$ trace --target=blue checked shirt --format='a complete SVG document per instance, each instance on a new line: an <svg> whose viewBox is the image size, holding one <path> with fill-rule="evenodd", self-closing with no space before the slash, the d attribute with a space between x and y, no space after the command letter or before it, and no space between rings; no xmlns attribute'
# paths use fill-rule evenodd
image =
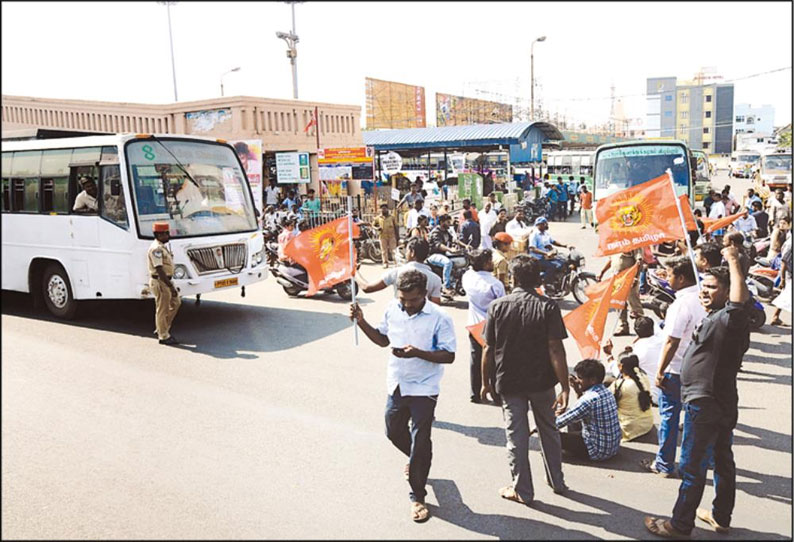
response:
<svg viewBox="0 0 794 542"><path fill-rule="evenodd" d="M595 460L604 460L613 456L618 452L621 439L621 430L618 418L617 404L613 394L601 383L585 391L572 409L556 418L556 425L558 429L575 422L582 421L582 434L590 459Z"/></svg>

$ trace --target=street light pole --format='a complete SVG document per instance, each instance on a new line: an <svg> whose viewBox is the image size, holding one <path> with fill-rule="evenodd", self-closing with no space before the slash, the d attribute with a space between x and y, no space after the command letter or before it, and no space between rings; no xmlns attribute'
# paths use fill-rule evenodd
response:
<svg viewBox="0 0 794 542"><path fill-rule="evenodd" d="M295 4L301 2L290 0L285 3L291 4L292 18L292 31L288 33L282 32L277 32L276 36L281 39L284 39L288 46L287 56L290 60L292 69L293 87L293 98L298 100L297 56L297 50L296 45L299 41L299 37L296 33L295 22Z"/></svg>
<svg viewBox="0 0 794 542"><path fill-rule="evenodd" d="M537 42L542 42L546 40L546 36L541 36L533 41L531 45L531 116L530 121L534 121L535 116L534 107L534 44Z"/></svg>
<svg viewBox="0 0 794 542"><path fill-rule="evenodd" d="M177 102L178 100L176 79L175 72L175 66L173 44L172 31L171 27L170 6L176 4L176 1L159 1L158 4L167 6L168 25L169 33L170 51L171 55L172 71L174 94L174 101Z"/></svg>
<svg viewBox="0 0 794 542"><path fill-rule="evenodd" d="M241 69L240 67L236 67L224 73L220 76L220 81L221 95L223 98L224 94L223 77L228 74L233 72L237 72Z"/></svg>

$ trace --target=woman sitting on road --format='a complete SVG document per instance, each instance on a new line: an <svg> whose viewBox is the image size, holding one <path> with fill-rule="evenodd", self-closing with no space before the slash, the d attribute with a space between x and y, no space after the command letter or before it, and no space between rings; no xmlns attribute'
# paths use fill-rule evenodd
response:
<svg viewBox="0 0 794 542"><path fill-rule="evenodd" d="M651 406L650 384L647 375L639 368L639 359L636 355L629 352L623 352L620 356L618 362L620 374L610 387L615 397L618 407L618 417L622 434L622 441L630 441L648 433L654 426L653 416Z"/></svg>

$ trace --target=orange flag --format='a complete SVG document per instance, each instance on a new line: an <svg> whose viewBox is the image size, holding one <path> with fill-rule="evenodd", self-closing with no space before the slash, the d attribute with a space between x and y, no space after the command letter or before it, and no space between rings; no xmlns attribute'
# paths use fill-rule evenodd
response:
<svg viewBox="0 0 794 542"><path fill-rule="evenodd" d="M575 340L583 358L598 358L600 352L607 316L610 306L611 295L617 275L613 275L606 284L600 297L592 298L563 318L565 326Z"/></svg>
<svg viewBox="0 0 794 542"><path fill-rule="evenodd" d="M465 326L472 336L480 345L484 347L486 343L483 335L485 323L487 321L484 320L479 323L469 326Z"/></svg>
<svg viewBox="0 0 794 542"><path fill-rule="evenodd" d="M627 299L639 269L639 263L620 272L615 275L610 298L610 308L621 310L625 307ZM590 298L597 298L603 295L610 281L606 280L587 287L584 293Z"/></svg>
<svg viewBox="0 0 794 542"><path fill-rule="evenodd" d="M686 225L687 231L697 231L697 226L696 219L692 210L688 196L685 194L681 194L679 198Z"/></svg>
<svg viewBox="0 0 794 542"><path fill-rule="evenodd" d="M596 206L596 215L598 224L599 244L596 255L602 256L631 251L638 248L684 237L682 230L674 193L667 173L659 177L621 191L599 200Z"/></svg>
<svg viewBox="0 0 794 542"><path fill-rule="evenodd" d="M303 266L308 272L309 283L308 296L314 295L318 290L325 289L348 279L355 274L355 266L350 267L348 228L348 217L343 217L303 232L291 240L284 248L284 254ZM358 224L353 223L353 237L359 236ZM354 263L356 258L354 246Z"/></svg>
<svg viewBox="0 0 794 542"><path fill-rule="evenodd" d="M704 226L704 233L710 233L721 229L731 224L735 221L742 216L744 211L743 211L736 214L721 218L717 219L709 218L703 218Z"/></svg>

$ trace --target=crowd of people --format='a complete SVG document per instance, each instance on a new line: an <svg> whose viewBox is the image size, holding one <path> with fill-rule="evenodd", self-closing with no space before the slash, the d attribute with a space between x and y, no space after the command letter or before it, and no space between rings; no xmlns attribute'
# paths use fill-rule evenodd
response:
<svg viewBox="0 0 794 542"><path fill-rule="evenodd" d="M545 252L557 243L545 234L549 219L540 216L530 224L520 207L511 218L492 196L477 210L465 200L460 227L451 229L451 216L425 211L420 191L414 189L404 199L413 211L408 247L409 263L388 271L377 284L363 284L364 293L394 286L394 296L378 326L369 325L360 306L352 304L350 316L376 345L390 348L386 413L387 438L409 459L404 472L410 486L411 518L420 523L430 516L423 499L432 456L431 422L444 365L454 362L456 347L451 318L438 305L439 295L448 285L446 268L441 281L428 264L447 265L442 254L461 242L471 248L470 267L461 278L468 304L470 399L472 403L501 405L504 415L511 483L499 490L500 497L531 506L535 496L528 457L529 437L536 431L540 440L546 483L556 494L568 491L563 474L563 457L586 462L606 461L618 455L621 444L649 434L655 427L653 409L658 407L657 452L653 459L642 461L637 467L659 476L681 478L678 497L670 518L646 517L644 523L649 532L673 539L691 534L697 517L721 534L729 532L736 488L736 475L731 438L738 419L737 375L749 343L752 302L746 281L748 264L745 224L739 223L708 236L698 236L692 259L683 240L651 249L676 296L660 323L644 314L639 299L640 278L635 284L613 335L630 335L629 316L633 319L634 341L617 353L610 338L603 345L604 359L580 359L570 372L563 342L568 336L558 304L538 291L544 274L555 271L548 265ZM750 192L741 207L770 215L766 224L755 215L751 235L776 235L769 255L779 262L781 297L787 296L790 311L792 261L789 205L758 202ZM599 275L599 281L644 261L644 250L612 256ZM709 468L714 470L715 500L710 508L699 508ZM398 223L384 205L380 230L396 241L400 236ZM723 216L737 211L727 191L711 196L709 215L718 203L724 207ZM592 200L577 193L584 227L592 222ZM515 234L529 239L526 252L510 254ZM532 410L536 430L530 431L528 410ZM395 243L384 244L384 251L392 250ZM772 324L780 325L779 310ZM680 425L684 440L678 444ZM481 336L473 330L482 324ZM787 201L776 194L773 201Z"/></svg>

